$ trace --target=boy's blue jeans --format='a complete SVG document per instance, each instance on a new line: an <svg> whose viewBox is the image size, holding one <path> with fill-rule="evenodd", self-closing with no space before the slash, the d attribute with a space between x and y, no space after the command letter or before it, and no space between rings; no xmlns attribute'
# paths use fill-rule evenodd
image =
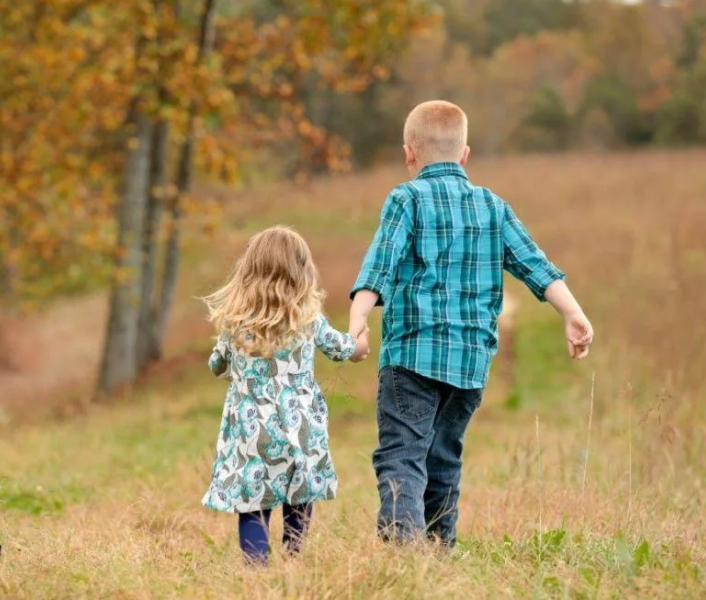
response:
<svg viewBox="0 0 706 600"><path fill-rule="evenodd" d="M473 414L482 401L482 389L464 390L422 376L400 367L385 367L379 372L378 411L379 445L373 456L373 463L377 477L381 506L378 518L378 531L383 539L402 542L414 539L426 532L428 536L437 538L444 544L451 547L456 544L456 528L464 435Z"/></svg>

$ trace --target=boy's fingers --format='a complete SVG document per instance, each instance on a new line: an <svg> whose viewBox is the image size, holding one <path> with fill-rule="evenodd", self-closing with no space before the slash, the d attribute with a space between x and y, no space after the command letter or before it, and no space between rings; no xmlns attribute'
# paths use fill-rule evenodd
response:
<svg viewBox="0 0 706 600"><path fill-rule="evenodd" d="M356 338L360 337L361 335L365 333L368 328L367 323L363 322L359 322L357 323L350 323L349 328L349 333Z"/></svg>
<svg viewBox="0 0 706 600"><path fill-rule="evenodd" d="M588 322L585 327L583 329L583 334L581 337L582 340L585 340L589 342L594 339L593 338L593 328Z"/></svg>
<svg viewBox="0 0 706 600"><path fill-rule="evenodd" d="M590 344L593 340L593 331L589 331L580 336L573 336L569 338L570 343L574 344L576 346L584 346Z"/></svg>
<svg viewBox="0 0 706 600"><path fill-rule="evenodd" d="M569 353L572 359L582 360L588 356L590 349L588 344L574 344L570 343L569 346L570 346Z"/></svg>

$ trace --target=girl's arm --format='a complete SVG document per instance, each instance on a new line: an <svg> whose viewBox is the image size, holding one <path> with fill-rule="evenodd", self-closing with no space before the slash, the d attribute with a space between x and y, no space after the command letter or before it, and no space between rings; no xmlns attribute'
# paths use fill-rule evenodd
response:
<svg viewBox="0 0 706 600"><path fill-rule="evenodd" d="M227 379L232 379L231 372L232 354L229 343L229 335L223 332L219 337L213 349L210 357L208 363L209 368L214 375L220 378Z"/></svg>
<svg viewBox="0 0 706 600"><path fill-rule="evenodd" d="M349 333L343 333L332 327L323 315L319 315L315 324L315 342L317 347L331 360L338 362L346 360L350 360L354 362L358 362L366 358L369 353L369 349L367 331L355 338Z"/></svg>

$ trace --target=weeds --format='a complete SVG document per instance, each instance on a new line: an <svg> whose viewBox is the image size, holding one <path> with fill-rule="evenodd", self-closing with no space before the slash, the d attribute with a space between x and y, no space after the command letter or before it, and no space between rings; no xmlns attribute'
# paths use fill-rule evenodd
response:
<svg viewBox="0 0 706 600"><path fill-rule="evenodd" d="M235 517L206 512L199 503L208 481L225 386L205 370L210 331L179 320L172 351L199 346L198 363L182 361L160 370L135 393L107 408L86 408L81 417L3 428L0 434L0 598L11 600L72 598L306 599L563 598L700 598L706 593L703 508L706 504L706 430L704 348L695 320L702 307L706 278L703 233L706 222L704 152L693 152L610 156L511 157L472 164L473 181L489 185L511 202L552 258L569 273L570 281L597 327L596 349L587 364L572 364L565 358L558 319L513 283L509 288L518 300L508 382L497 372L467 436L457 550L448 555L433 548L400 548L384 545L375 537L376 492L370 457L375 445L375 362L340 368L322 362L317 368L330 406L332 451L341 483L338 501L317 505L312 534L300 559L291 561L276 551L271 569L255 572L242 566ZM282 194L272 189L241 195L226 211L228 226L211 247L200 242L182 280L182 313L203 316L189 298L219 280L253 228L280 222L296 224L310 241L319 263L335 324L344 327L349 288L386 192L404 175L401 168L331 179ZM64 327L71 325L71 312L61 312ZM76 351L67 335L66 356Z"/></svg>

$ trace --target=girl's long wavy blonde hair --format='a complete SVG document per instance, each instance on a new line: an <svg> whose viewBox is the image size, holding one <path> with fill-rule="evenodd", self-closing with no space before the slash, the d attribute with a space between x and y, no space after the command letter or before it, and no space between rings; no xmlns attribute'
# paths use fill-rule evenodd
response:
<svg viewBox="0 0 706 600"><path fill-rule="evenodd" d="M230 334L232 345L248 354L270 357L279 350L285 349L306 333L321 311L324 294L319 287L319 276L308 245L300 235L291 229L279 226L262 231L251 239L246 250L226 284L216 291L203 299L209 310L209 321L213 322L219 334L226 332Z"/></svg>

